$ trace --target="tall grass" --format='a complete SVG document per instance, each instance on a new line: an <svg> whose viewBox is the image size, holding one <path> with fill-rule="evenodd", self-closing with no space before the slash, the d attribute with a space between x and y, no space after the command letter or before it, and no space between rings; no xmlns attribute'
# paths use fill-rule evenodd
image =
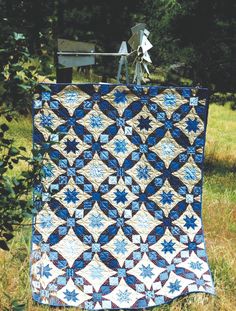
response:
<svg viewBox="0 0 236 311"><path fill-rule="evenodd" d="M236 309L236 197L236 112L231 111L228 106L218 106L214 104L210 106L208 127L207 132L206 156L204 182L203 203L203 216L204 230L208 257L216 288L217 297L214 297L203 294L193 294L175 301L169 305L152 308L153 311L235 311ZM12 240L9 252L0 251L0 310L19 310L13 305L22 304L22 310L34 311L45 310L63 310L35 304L31 299L31 294L29 282L29 256L31 231L31 227L26 225L31 221L26 220L24 226L18 228L15 238ZM16 138L17 144L27 146L27 153L30 154L31 144L31 131L32 127L30 118L21 118L18 123L15 122L11 123L11 130L8 134ZM71 311L79 309L70 308ZM19 172L23 167L18 167Z"/></svg>

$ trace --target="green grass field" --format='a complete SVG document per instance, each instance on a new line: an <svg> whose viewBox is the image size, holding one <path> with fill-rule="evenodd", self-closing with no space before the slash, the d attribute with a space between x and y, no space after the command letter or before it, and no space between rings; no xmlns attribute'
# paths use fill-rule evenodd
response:
<svg viewBox="0 0 236 311"><path fill-rule="evenodd" d="M157 311L236 311L236 199L236 112L229 109L229 106L220 106L212 104L209 111L209 119L207 132L206 155L204 182L203 207L203 219L207 250L208 257L216 288L217 296L210 296L202 294L193 294L183 298L176 300L171 304L163 307L157 307L150 310ZM27 225L30 222L26 220L25 225L18 229L15 236L10 245L10 251L6 252L0 251L0 311L14 311L27 310L31 311L48 310L63 310L39 306L32 302L29 281L29 256L31 231L31 227ZM32 126L30 117L25 118L21 117L17 122L11 122L9 135L15 138L17 145L23 145L27 147L27 153L29 156L32 144L31 139ZM25 167L20 164L14 172L14 174L18 173ZM23 303L22 309L18 309L14 307L17 303ZM71 307L71 311L76 310Z"/></svg>

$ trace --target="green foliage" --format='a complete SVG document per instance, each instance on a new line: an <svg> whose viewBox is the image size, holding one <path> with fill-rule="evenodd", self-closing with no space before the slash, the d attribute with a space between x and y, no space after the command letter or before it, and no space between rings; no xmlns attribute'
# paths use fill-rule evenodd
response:
<svg viewBox="0 0 236 311"><path fill-rule="evenodd" d="M32 96L35 90L37 83L37 68L34 64L35 62L35 58L31 57L27 48L24 35L19 33L14 33L8 36L6 40L2 45L0 51L0 63L2 64L3 70L0 74L0 100L1 113L8 114L14 110L25 114L30 111L30 104L32 100Z"/></svg>
<svg viewBox="0 0 236 311"><path fill-rule="evenodd" d="M13 237L13 223L20 223L23 219L25 213L29 208L28 200L26 199L28 182L25 177L22 176L17 178L15 176L11 178L7 176L8 170L12 170L19 161L26 160L20 153L23 147L17 148L13 146L13 140L7 139L5 138L5 134L9 127L5 124L2 124L0 134L0 151L1 155L0 168L0 248L8 250L7 242Z"/></svg>
<svg viewBox="0 0 236 311"><path fill-rule="evenodd" d="M36 149L34 151L35 155L34 160L23 155L22 152L26 151L25 147L15 147L13 139L6 139L6 133L9 129L5 123L0 126L0 152L1 156L0 167L0 249L8 250L7 242L13 238L14 225L20 225L24 218L30 214L31 214L31 203L29 199L29 193L31 190L31 185L35 183L35 179L40 176L42 158ZM28 163L30 169L22 172L20 176L9 177L9 170L14 170L14 168L20 161L24 161Z"/></svg>
<svg viewBox="0 0 236 311"><path fill-rule="evenodd" d="M31 110L31 105L36 88L38 84L38 75L43 72L50 73L50 66L48 66L48 57L46 52L45 45L50 38L50 34L47 34L47 41L45 34L48 26L47 17L43 19L39 14L48 8L40 2L33 8L38 10L33 10L31 1L24 0L19 3L15 1L0 1L0 25L1 29L0 38L0 115L4 115L8 123L19 114L28 114ZM4 123L0 128L0 152L1 156L0 161L0 248L8 251L8 241L12 239L15 228L21 224L24 218L30 214L32 209L30 198L31 190L37 176L39 176L41 161L40 156L35 155L34 161L29 157L25 156L25 147L17 147L14 140L8 138L8 125ZM11 173L22 163L25 168L19 175ZM14 302L12 304L12 310L20 310L21 306ZM42 21L41 32L38 27Z"/></svg>
<svg viewBox="0 0 236 311"><path fill-rule="evenodd" d="M15 225L19 225L23 220L25 216L29 214L31 210L31 205L29 199L29 194L34 177L36 166L32 167L34 161L22 154L26 151L25 147L16 147L13 139L8 139L6 134L9 129L8 125L4 123L0 125L0 152L1 156L0 167L0 249L8 250L7 242L12 239ZM26 44L24 35L20 33L12 32L1 45L0 54L0 62L3 69L0 73L0 113L5 115L7 122L12 120L15 112L26 114L30 109L33 95L37 82L37 70L36 66L32 65L33 59L30 55ZM25 171L19 176L14 175L10 177L9 171L14 169L19 162L25 162L29 164L29 169Z"/></svg>
<svg viewBox="0 0 236 311"><path fill-rule="evenodd" d="M33 160L23 155L26 150L25 147L16 147L13 139L6 138L9 128L7 124L3 123L0 127L0 152L1 156L0 167L0 248L8 251L8 241L12 239L14 232L15 226L20 225L24 218L31 213L31 204L29 197L35 177L37 173L39 163L37 157ZM7 121L11 121L16 113L27 114L30 110L33 94L38 83L37 80L39 59L30 55L24 35L20 33L13 32L7 36L1 45L0 54L0 64L3 69L0 73L0 113L4 115ZM20 176L10 173L20 162L28 163L28 169L22 172Z"/></svg>

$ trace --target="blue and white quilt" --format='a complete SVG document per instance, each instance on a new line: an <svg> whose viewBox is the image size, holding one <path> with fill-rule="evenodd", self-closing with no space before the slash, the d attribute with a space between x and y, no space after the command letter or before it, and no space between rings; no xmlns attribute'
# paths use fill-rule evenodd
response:
<svg viewBox="0 0 236 311"><path fill-rule="evenodd" d="M43 163L39 180L34 184L34 208L36 212L33 225L30 274L33 299L40 303L55 306L74 306L89 310L110 309L131 309L151 307L167 303L180 296L195 292L214 294L214 287L207 259L201 216L202 196L202 175L208 104L207 89L149 86L103 84L47 84L48 90L40 89L33 108L34 130L33 136L34 146L42 154Z"/></svg>

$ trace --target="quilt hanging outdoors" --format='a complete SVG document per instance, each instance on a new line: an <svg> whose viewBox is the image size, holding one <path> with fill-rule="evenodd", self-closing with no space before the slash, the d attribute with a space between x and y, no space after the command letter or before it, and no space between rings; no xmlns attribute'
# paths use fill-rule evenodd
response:
<svg viewBox="0 0 236 311"><path fill-rule="evenodd" d="M33 138L35 150L41 155L42 159L40 179L35 183L33 196L35 213L33 220L30 275L33 299L37 302L54 306L75 306L90 310L128 308L132 309L149 307L167 303L179 296L194 292L214 293L214 287L207 259L201 216L202 194L202 174L208 105L206 89L150 86L98 84L54 84L42 85L34 102L34 129Z"/></svg>

